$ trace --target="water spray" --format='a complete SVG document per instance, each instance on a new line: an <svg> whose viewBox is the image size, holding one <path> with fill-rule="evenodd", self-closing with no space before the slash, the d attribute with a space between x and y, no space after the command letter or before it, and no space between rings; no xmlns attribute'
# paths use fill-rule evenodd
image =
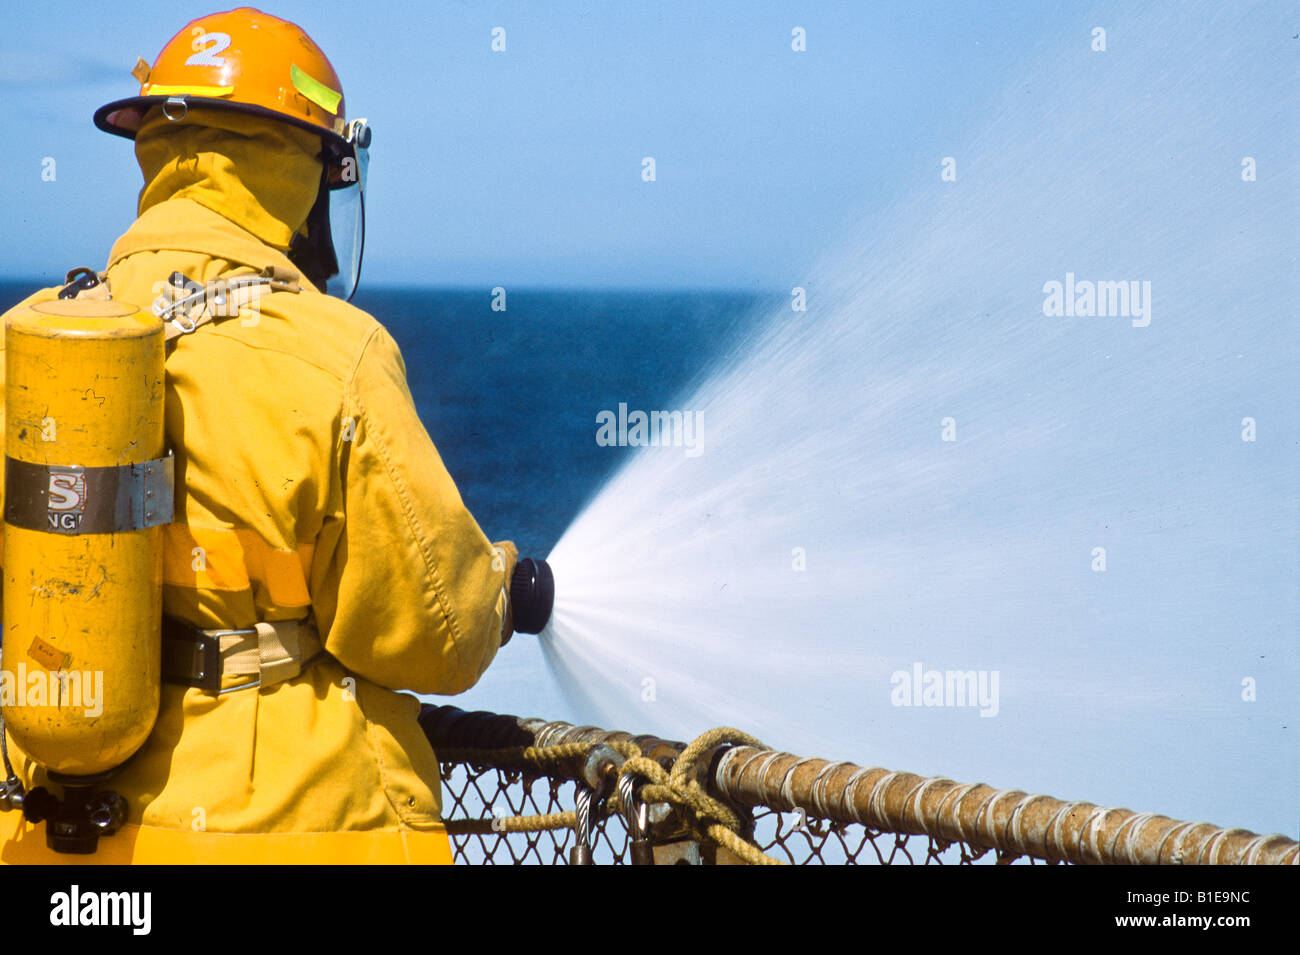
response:
<svg viewBox="0 0 1300 955"><path fill-rule="evenodd" d="M547 555L563 585L540 647L574 720L686 740L717 724L743 727L776 748L974 778L1119 804L1159 805L1180 817L1236 817L1261 832L1293 827L1296 761L1294 696L1255 694L1256 679L1295 685L1294 365L1297 347L1294 312L1294 97L1246 96L1239 91L1288 88L1267 17L1241 18L1203 2L1191 18L1183 10L1134 13L1123 60L1062 37L1005 97L991 104L953 182L927 174L798 284L808 292L806 314L784 304L753 324L745 345L672 405L708 424L708 441L694 457L670 447L635 447ZM1267 142L1278 160L1272 178L1253 179L1253 158ZM1205 36L1221 37L1223 47L1207 58Z"/></svg>

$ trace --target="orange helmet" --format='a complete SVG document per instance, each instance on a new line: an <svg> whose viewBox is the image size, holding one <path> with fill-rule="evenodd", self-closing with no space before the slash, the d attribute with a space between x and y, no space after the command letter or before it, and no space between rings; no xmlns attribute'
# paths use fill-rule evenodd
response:
<svg viewBox="0 0 1300 955"><path fill-rule="evenodd" d="M132 73L141 83L139 95L106 104L94 113L94 123L102 130L133 139L143 123L146 112L155 105L181 114L191 105L235 110L283 121L320 134L327 166L336 166L353 153L350 142L357 135L368 137L368 127L353 128L346 122L342 89L338 76L323 52L298 25L246 7L195 19L165 44L152 67L141 58Z"/></svg>
<svg viewBox="0 0 1300 955"><path fill-rule="evenodd" d="M132 72L141 85L139 95L105 104L93 116L97 128L134 140L151 108L160 107L169 118L180 120L191 106L239 111L288 123L319 135L322 142L322 182L317 201L309 215L304 234L296 236L289 257L323 290L328 279L340 275L341 297L350 298L359 279L364 237L364 182L371 131L365 120L346 121L342 88L336 72L322 51L298 25L246 7L195 19L165 44L152 67L141 58ZM330 192L338 197L331 208Z"/></svg>

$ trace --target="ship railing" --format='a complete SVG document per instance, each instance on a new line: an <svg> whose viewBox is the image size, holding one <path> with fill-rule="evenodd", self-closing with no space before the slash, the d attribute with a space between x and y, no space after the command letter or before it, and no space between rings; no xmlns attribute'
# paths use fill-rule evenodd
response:
<svg viewBox="0 0 1300 955"><path fill-rule="evenodd" d="M441 763L444 814L457 862L476 864L723 864L770 862L794 864L1300 864L1300 844L1284 835L1267 835L987 786L771 751L736 730L715 730L690 744L587 726L425 705L419 719Z"/></svg>

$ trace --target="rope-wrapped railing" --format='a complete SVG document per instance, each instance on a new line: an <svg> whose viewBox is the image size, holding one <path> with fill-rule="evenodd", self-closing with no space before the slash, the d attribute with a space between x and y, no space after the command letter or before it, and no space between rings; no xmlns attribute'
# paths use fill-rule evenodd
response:
<svg viewBox="0 0 1300 955"><path fill-rule="evenodd" d="M994 788L983 784L960 784L952 780L825 761L744 746L728 748L718 759L713 781L720 794L744 805L803 810L814 817L864 825L890 832L927 835L942 840L989 847L1004 853L1085 864L1300 864L1300 844L1282 835L1260 836L1242 829L1224 829L1205 823L1188 823L1157 815Z"/></svg>
<svg viewBox="0 0 1300 955"><path fill-rule="evenodd" d="M930 842L923 861L936 861L952 845L960 846L959 862L972 862L992 850L1001 864L1015 860L1101 864L1300 864L1300 844L1286 836L1255 833L1022 792L787 754L741 743L734 731L715 731L688 746L678 742L560 722L425 706L420 721L443 766L446 782L457 767L479 774L492 770L501 774L491 792L484 792L470 775L484 809L493 813L497 797L522 805L535 799L512 799L510 790L545 778L549 786L544 805L533 803L534 814L499 819L451 818L452 832L504 839L510 832L532 832L575 825L574 811L557 813L559 783L598 788L601 775L636 769L647 781L647 800L663 799L680 809L712 816L709 806L764 810L777 818L776 834L761 848L781 852L791 861L821 862L826 835L838 833L841 846L848 827L861 829L857 842L843 852L845 862L856 863L864 845L874 848L861 861L917 861L906 848L907 836L925 836ZM728 821L724 833L712 817L696 828L696 837L732 847L743 861L766 861L753 845L753 827ZM810 856L797 861L788 846L797 832L806 836ZM532 862L562 860L564 842L556 840L552 859L531 842ZM799 824L783 830L780 813L797 813ZM883 853L873 840L890 833L896 842ZM610 840L611 861L623 862L627 854ZM459 795L452 801L465 812L473 811ZM824 842L814 843L808 833L818 833ZM621 770L613 764L630 757Z"/></svg>

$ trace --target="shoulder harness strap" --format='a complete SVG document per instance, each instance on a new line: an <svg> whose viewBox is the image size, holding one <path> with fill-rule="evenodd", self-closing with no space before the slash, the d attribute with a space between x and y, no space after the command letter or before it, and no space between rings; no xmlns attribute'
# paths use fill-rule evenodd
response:
<svg viewBox="0 0 1300 955"><path fill-rule="evenodd" d="M166 323L165 338L168 343L209 322L239 316L242 309L253 309L261 297L275 291L300 292L299 273L277 266L267 266L258 272L214 280L203 286L177 271L169 277L165 291L153 302L153 312ZM112 298L107 274L87 267L78 267L66 273L64 286L57 295L59 299L82 299L107 300Z"/></svg>
<svg viewBox="0 0 1300 955"><path fill-rule="evenodd" d="M268 266L257 273L223 278L201 285L177 270L169 277L166 289L153 304L153 312L166 323L165 337L168 342L195 331L199 327L210 322L236 317L245 309L255 309L257 302L265 295L275 291L300 292L298 273L276 266Z"/></svg>

